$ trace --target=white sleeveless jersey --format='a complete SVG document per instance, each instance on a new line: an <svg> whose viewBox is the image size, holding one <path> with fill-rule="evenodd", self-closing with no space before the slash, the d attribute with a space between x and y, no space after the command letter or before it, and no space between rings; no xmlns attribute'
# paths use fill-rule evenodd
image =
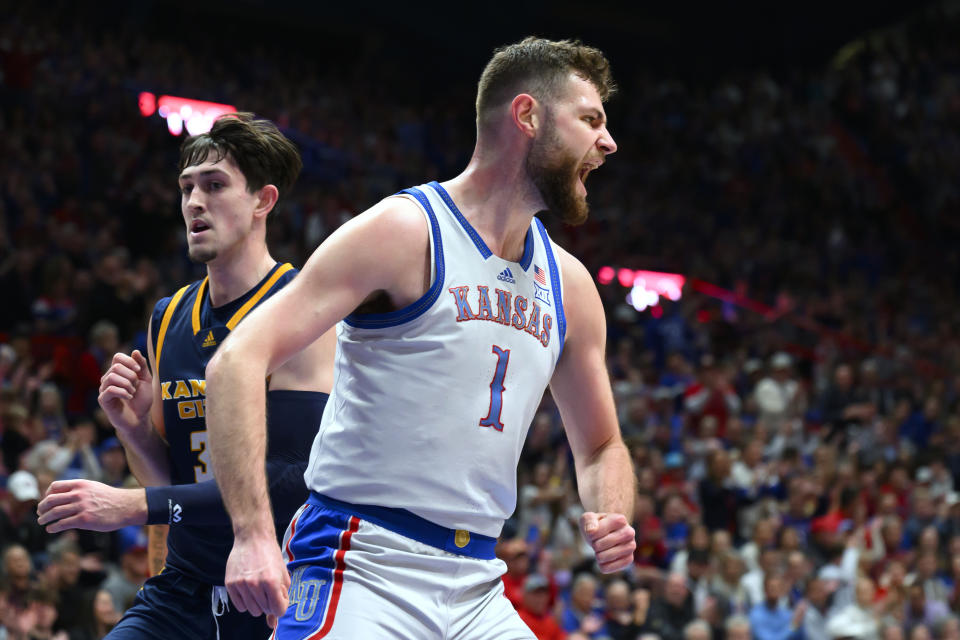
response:
<svg viewBox="0 0 960 640"><path fill-rule="evenodd" d="M435 182L402 192L416 199L429 221L433 265L432 286L417 302L391 313L347 316L337 327L338 341L334 385L304 476L309 489L345 502L401 508L440 525L496 537L516 506L516 469L526 433L563 348L565 330L560 265L542 222L534 218L528 231L522 257L517 263L494 256L442 187Z"/></svg>

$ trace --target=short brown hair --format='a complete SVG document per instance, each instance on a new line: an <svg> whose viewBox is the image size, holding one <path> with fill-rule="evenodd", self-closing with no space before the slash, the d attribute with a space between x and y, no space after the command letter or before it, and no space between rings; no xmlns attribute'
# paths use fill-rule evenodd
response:
<svg viewBox="0 0 960 640"><path fill-rule="evenodd" d="M518 43L498 48L486 66L479 81L476 105L478 122L483 122L492 109L503 104L520 93L528 93L538 100L544 100L556 96L566 77L572 72L593 84L604 102L615 93L616 87L611 74L609 62L600 50L584 45L578 40L564 40L556 41L530 36Z"/></svg>
<svg viewBox="0 0 960 640"><path fill-rule="evenodd" d="M209 132L189 137L182 143L180 151L179 171L203 163L212 152L216 162L228 156L235 162L247 181L247 189L253 193L268 184L276 186L281 197L285 196L296 180L302 168L302 162L297 147L269 120L255 118L252 113L240 112L219 116Z"/></svg>

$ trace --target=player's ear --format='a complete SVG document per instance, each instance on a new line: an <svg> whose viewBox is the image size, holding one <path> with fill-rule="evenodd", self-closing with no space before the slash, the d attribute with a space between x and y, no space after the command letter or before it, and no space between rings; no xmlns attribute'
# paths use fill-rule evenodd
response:
<svg viewBox="0 0 960 640"><path fill-rule="evenodd" d="M540 105L534 97L525 93L516 96L511 103L510 108L510 113L512 121L523 134L531 138L535 137L536 130L540 124Z"/></svg>
<svg viewBox="0 0 960 640"><path fill-rule="evenodd" d="M277 202L279 197L279 192L276 186L268 183L257 192L258 200L257 206L254 212L254 217L265 217L273 209Z"/></svg>

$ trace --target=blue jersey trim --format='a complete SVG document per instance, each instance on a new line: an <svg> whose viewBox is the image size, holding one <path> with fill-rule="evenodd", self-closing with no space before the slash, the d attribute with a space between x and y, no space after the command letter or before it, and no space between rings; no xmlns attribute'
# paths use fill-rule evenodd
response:
<svg viewBox="0 0 960 640"><path fill-rule="evenodd" d="M493 254L480 235L460 211L446 190L438 182L434 181L428 184L441 198L473 242L484 259L489 259ZM523 254L518 262L525 272L532 262L534 248L533 236L529 228L525 237Z"/></svg>
<svg viewBox="0 0 960 640"><path fill-rule="evenodd" d="M355 516L409 538L448 552L464 556L487 560L495 558L496 538L470 532L463 540L465 531L450 529L434 523L404 509L372 505L363 505L348 503L311 491L307 503L313 505L346 514Z"/></svg>
<svg viewBox="0 0 960 640"><path fill-rule="evenodd" d="M528 229L525 240L524 252L519 262L520 265L524 271L528 271L533 259L534 251L534 239L533 234L530 229Z"/></svg>
<svg viewBox="0 0 960 640"><path fill-rule="evenodd" d="M558 333L560 342L560 349L558 353L558 361L562 354L565 338L566 325L562 299L561 284L559 273L549 237L542 223L538 218L534 218L543 242L547 256L553 290L554 291Z"/></svg>
<svg viewBox="0 0 960 640"><path fill-rule="evenodd" d="M385 313L369 314L351 314L344 318L344 322L352 327L364 329L378 329L396 326L413 320L427 311L436 301L440 295L445 278L445 269L441 235L439 225L435 214L425 194L417 188L410 188L399 192L415 197L429 216L434 246L435 274L434 282L425 294L416 301L401 309Z"/></svg>

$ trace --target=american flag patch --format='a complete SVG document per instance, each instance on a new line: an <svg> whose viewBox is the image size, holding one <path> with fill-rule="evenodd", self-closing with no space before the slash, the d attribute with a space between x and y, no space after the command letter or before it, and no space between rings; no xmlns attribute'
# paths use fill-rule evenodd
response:
<svg viewBox="0 0 960 640"><path fill-rule="evenodd" d="M545 271L538 266L534 264L534 271L535 279L540 285L546 286L547 284L546 279L546 275Z"/></svg>

